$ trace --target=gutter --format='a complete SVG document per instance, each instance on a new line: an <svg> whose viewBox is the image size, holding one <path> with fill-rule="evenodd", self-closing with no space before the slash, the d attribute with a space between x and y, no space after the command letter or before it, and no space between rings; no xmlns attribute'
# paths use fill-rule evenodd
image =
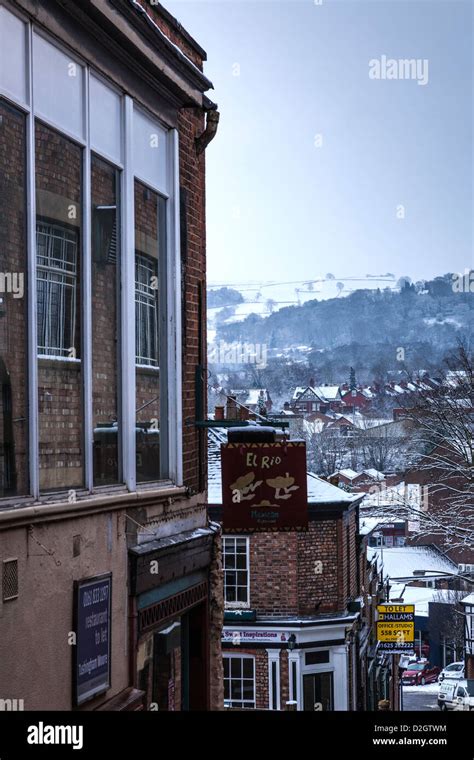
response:
<svg viewBox="0 0 474 760"><path fill-rule="evenodd" d="M198 79L203 91L214 89L213 84L193 62L183 53L179 47L168 38L141 4L136 0L128 0L128 3L135 12L137 16L140 16L159 39L161 44L175 57L179 59L181 64L197 79Z"/></svg>

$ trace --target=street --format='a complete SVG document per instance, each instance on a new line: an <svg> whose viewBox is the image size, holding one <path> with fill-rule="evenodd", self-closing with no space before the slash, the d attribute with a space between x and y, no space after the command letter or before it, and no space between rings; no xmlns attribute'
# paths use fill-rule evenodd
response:
<svg viewBox="0 0 474 760"><path fill-rule="evenodd" d="M403 689L403 711L424 711L439 710L437 703L437 696L439 685L437 683L424 686L405 686Z"/></svg>

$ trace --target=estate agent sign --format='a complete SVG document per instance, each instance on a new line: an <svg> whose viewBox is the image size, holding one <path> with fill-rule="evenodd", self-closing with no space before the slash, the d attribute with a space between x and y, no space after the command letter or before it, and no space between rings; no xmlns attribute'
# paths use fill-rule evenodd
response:
<svg viewBox="0 0 474 760"><path fill-rule="evenodd" d="M382 604L377 606L378 619L377 620L377 639L379 643L379 650L388 653L401 653L413 650L414 645L415 609L414 605L392 604Z"/></svg>
<svg viewBox="0 0 474 760"><path fill-rule="evenodd" d="M75 582L74 605L74 629L76 633L76 644L74 648L73 697L75 705L79 705L106 691L111 685L110 677L111 669L111 597L112 575L108 574Z"/></svg>

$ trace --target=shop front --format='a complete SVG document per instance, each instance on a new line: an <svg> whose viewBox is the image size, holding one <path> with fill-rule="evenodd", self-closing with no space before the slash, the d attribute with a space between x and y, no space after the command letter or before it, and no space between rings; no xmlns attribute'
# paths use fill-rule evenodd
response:
<svg viewBox="0 0 474 760"><path fill-rule="evenodd" d="M131 676L136 687L144 692L147 709L161 711L204 710L209 708L210 630L209 597L209 578L215 529L201 528L195 531L187 531L176 535L147 542L129 549L131 598L130 602Z"/></svg>
<svg viewBox="0 0 474 760"><path fill-rule="evenodd" d="M250 708L276 710L295 709L299 711L329 711L349 709L349 660L351 653L347 635L354 623L354 618L345 617L337 620L326 619L302 621L297 625L289 620L257 621L253 624L224 625L222 642L224 667L224 703L227 708L233 709Z"/></svg>

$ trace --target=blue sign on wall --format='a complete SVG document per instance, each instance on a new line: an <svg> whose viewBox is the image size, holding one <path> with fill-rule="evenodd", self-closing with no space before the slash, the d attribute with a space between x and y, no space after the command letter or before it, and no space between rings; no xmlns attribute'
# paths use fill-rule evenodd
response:
<svg viewBox="0 0 474 760"><path fill-rule="evenodd" d="M106 691L111 686L111 600L112 574L100 576L75 582L74 610L75 620L76 644L75 648L73 685L75 705L79 705Z"/></svg>

